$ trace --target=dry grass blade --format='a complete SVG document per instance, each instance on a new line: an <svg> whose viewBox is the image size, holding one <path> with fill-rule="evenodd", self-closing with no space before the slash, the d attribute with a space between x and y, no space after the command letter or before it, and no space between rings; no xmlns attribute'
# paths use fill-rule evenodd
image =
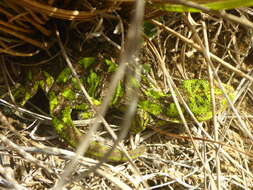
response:
<svg viewBox="0 0 253 190"><path fill-rule="evenodd" d="M27 160L28 160L33 163L46 170L47 172L52 174L52 171L49 166L45 165L46 164L41 161L40 161L35 158L30 154L26 152L17 145L15 144L4 136L0 134L0 138L2 142L6 144L8 147L14 151L15 151ZM3 121L3 126L5 126L14 131L15 131L13 126L11 126L6 117L0 112L0 119L2 123Z"/></svg>
<svg viewBox="0 0 253 190"><path fill-rule="evenodd" d="M48 48L47 47L48 45L44 43L40 42L28 37L16 32L6 28L2 27L0 27L0 30L16 37L22 40L26 41L26 42L31 44L42 49Z"/></svg>
<svg viewBox="0 0 253 190"><path fill-rule="evenodd" d="M73 10L75 11L66 10L54 7L44 4L35 1L27 0L22 0L18 1L12 0L10 1L21 6L23 6L36 11L43 14L62 19L73 20L89 20L99 15L101 15L108 12L110 12L113 10L97 10L85 11L81 11Z"/></svg>
<svg viewBox="0 0 253 190"><path fill-rule="evenodd" d="M0 186L4 187L2 188L11 189L21 190L25 190L28 189L20 185L19 184L14 178L13 176L13 172L10 168L9 170L5 168L0 165L0 171L1 175L3 175L5 177L6 181L0 178Z"/></svg>
<svg viewBox="0 0 253 190"><path fill-rule="evenodd" d="M161 23L155 20L152 20L151 22L156 25L164 29L169 32L178 37L185 42L189 44L195 48L199 51L201 52L202 50L202 48L191 40L185 37L173 30L167 27ZM234 72L241 76L246 78L252 81L253 81L253 77L250 76L244 73L240 70L234 67L230 64L223 60L217 56L211 53L210 54L210 55L213 60L218 62L224 66L230 69Z"/></svg>
<svg viewBox="0 0 253 190"><path fill-rule="evenodd" d="M175 0L174 3L186 6L187 7L195 8L196 9L208 14L215 15L222 18L241 24L252 29L253 29L253 23L248 20L249 19L244 18L240 18L231 14L228 14L224 11L217 11L217 9L208 8L208 7L198 4L198 1L179 0L178 0ZM163 3L169 3L172 1L170 0L164 0ZM221 9L226 9L226 7L222 7L224 8L218 8ZM238 0L237 5L241 3ZM247 3L245 0L245 6L247 6ZM249 3L248 6L250 6L250 4L252 4L252 2ZM181 12L185 12L187 11L183 11ZM231 4L233 5L232 2ZM236 8L235 6L234 8Z"/></svg>
<svg viewBox="0 0 253 190"><path fill-rule="evenodd" d="M51 31L47 29L44 25L48 19L42 20L39 15L35 15L31 10L27 10L23 7L18 7L9 1L3 1L0 5L0 11L1 19L0 23L1 39L0 44L2 53L8 54L16 56L32 56L36 54L34 48L29 47L24 45L29 44L43 50L48 49L48 43L36 37L36 33L41 33L48 37L51 35ZM25 46L27 50L24 51ZM23 51L25 52L21 53L22 49ZM27 53L30 51L32 53Z"/></svg>

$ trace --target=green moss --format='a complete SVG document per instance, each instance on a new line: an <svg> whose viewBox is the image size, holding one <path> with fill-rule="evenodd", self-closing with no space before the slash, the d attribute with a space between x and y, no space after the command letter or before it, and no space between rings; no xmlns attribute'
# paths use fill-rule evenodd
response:
<svg viewBox="0 0 253 190"><path fill-rule="evenodd" d="M71 106L66 106L61 112L61 119L64 123L65 124L67 125L65 126L74 126L71 116L71 110L72 110Z"/></svg>
<svg viewBox="0 0 253 190"><path fill-rule="evenodd" d="M135 77L131 76L129 79L129 86L132 88L139 89L140 87L140 83Z"/></svg>
<svg viewBox="0 0 253 190"><path fill-rule="evenodd" d="M143 100L145 101L140 101L138 105L139 108L144 110L151 114L156 115L158 115L162 113L163 111L162 107L158 104L152 102L148 100Z"/></svg>
<svg viewBox="0 0 253 190"><path fill-rule="evenodd" d="M73 108L81 111L80 112L79 117L82 119L88 119L93 117L94 115L94 113L90 110L90 106L88 104L84 103L83 103L79 105L77 105Z"/></svg>
<svg viewBox="0 0 253 190"><path fill-rule="evenodd" d="M88 90L89 95L93 97L95 97L96 91L99 85L100 85L100 81L101 77L96 74L95 72L91 71L87 78Z"/></svg>
<svg viewBox="0 0 253 190"><path fill-rule="evenodd" d="M152 69L150 64L143 64L142 67L143 65L143 69L144 75L146 73L150 73L151 69Z"/></svg>
<svg viewBox="0 0 253 190"><path fill-rule="evenodd" d="M65 140L69 145L73 147L77 147L79 142L78 143L78 139L73 138L73 134L70 134L66 132L67 130L65 129L72 126L67 126L66 123L62 122L61 120L56 117L53 117L52 119L52 123L54 127L55 130L59 136Z"/></svg>
<svg viewBox="0 0 253 190"><path fill-rule="evenodd" d="M45 79L43 81L43 85L41 82L41 85L40 85L42 89L46 92L48 92L51 88L54 82L54 78L48 73L44 71L43 74L43 75Z"/></svg>
<svg viewBox="0 0 253 190"><path fill-rule="evenodd" d="M145 130L151 119L150 114L142 109L137 109L137 111L134 119L131 125L130 130L132 133L136 134Z"/></svg>
<svg viewBox="0 0 253 190"><path fill-rule="evenodd" d="M193 79L191 80L187 80L183 82L183 92L187 94L186 101L189 107L192 112L197 118L201 118L205 119L210 117L211 109L212 111L210 91L209 82L206 80L197 79Z"/></svg>
<svg viewBox="0 0 253 190"><path fill-rule="evenodd" d="M166 115L173 118L178 117L179 117L179 115L178 111L176 107L176 104L174 103L170 103L167 109L166 110Z"/></svg>
<svg viewBox="0 0 253 190"><path fill-rule="evenodd" d="M212 118L213 117L212 112L210 109L208 112L204 113L201 115L196 115L197 120L201 122L202 121L206 121Z"/></svg>
<svg viewBox="0 0 253 190"><path fill-rule="evenodd" d="M62 96L68 100L74 100L76 96L75 95L75 91L74 93L72 89L64 89L64 90L61 94Z"/></svg>
<svg viewBox="0 0 253 190"><path fill-rule="evenodd" d="M89 119L93 117L94 115L94 113L92 112L83 112L79 115L81 119Z"/></svg>
<svg viewBox="0 0 253 190"><path fill-rule="evenodd" d="M83 103L81 104L73 106L75 107L73 108L78 109L84 111L89 109L89 105L85 103Z"/></svg>
<svg viewBox="0 0 253 190"><path fill-rule="evenodd" d="M59 75L57 78L56 82L59 83L66 83L69 79L72 74L70 69L69 68L65 68Z"/></svg>
<svg viewBox="0 0 253 190"><path fill-rule="evenodd" d="M149 89L144 92L146 96L150 97L154 99L158 99L162 98L166 96L167 95L163 93L163 92L152 89Z"/></svg>
<svg viewBox="0 0 253 190"><path fill-rule="evenodd" d="M63 129L65 126L58 118L54 117L52 119L52 123L57 133L60 134L62 133Z"/></svg>
<svg viewBox="0 0 253 190"><path fill-rule="evenodd" d="M78 61L78 64L82 65L86 70L88 67L96 62L96 58L92 57L85 57L81 59Z"/></svg>
<svg viewBox="0 0 253 190"><path fill-rule="evenodd" d="M112 61L111 60L105 59L105 62L108 67L107 72L111 73L116 71L116 70L118 67L118 65Z"/></svg>
<svg viewBox="0 0 253 190"><path fill-rule="evenodd" d="M111 105L114 105L123 97L124 93L124 88L122 86L121 82L119 82L116 88L113 98L111 102Z"/></svg>
<svg viewBox="0 0 253 190"><path fill-rule="evenodd" d="M97 106L100 105L101 105L102 102L101 101L91 97L92 101L93 104Z"/></svg>
<svg viewBox="0 0 253 190"><path fill-rule="evenodd" d="M72 89L80 90L81 89L79 84L76 78L74 76L71 80ZM85 82L85 78L80 78L81 83L84 84Z"/></svg>
<svg viewBox="0 0 253 190"><path fill-rule="evenodd" d="M54 92L50 92L49 95L49 99L50 113L54 113L53 112L59 103L58 100L58 98Z"/></svg>

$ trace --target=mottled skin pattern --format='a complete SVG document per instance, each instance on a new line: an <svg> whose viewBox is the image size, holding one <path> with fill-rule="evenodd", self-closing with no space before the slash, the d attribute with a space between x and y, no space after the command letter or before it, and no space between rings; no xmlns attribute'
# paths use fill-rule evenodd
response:
<svg viewBox="0 0 253 190"><path fill-rule="evenodd" d="M73 124L71 113L73 109L78 110L82 112L82 118L86 119L94 117L94 113L91 109L86 99L80 91L80 87L73 76L69 68L65 68L59 75L55 81L47 72L41 71L35 75L31 74L28 75L27 85L15 90L14 91L14 96L19 103L23 106L37 91L38 87L42 88L48 96L53 126L60 137L64 139L67 143L73 147L77 147L83 134ZM131 127L131 131L135 133L143 131L148 126L151 121L158 120L162 120L166 122L172 122L181 123L176 107L172 100L171 95L155 89L143 75L140 87L144 87L145 91L141 90L140 95L140 100L138 104L135 118L132 122ZM105 87L110 78L111 74L116 70L117 66L116 64L108 60L98 63L94 58L88 57L80 60L76 66L76 70L83 84L91 97L93 101L94 105L99 105L106 91ZM184 99L195 116L200 121L204 121L212 118L212 105L210 95L210 89L208 80L196 79L184 80L178 88ZM100 158L111 148L94 140L90 145L86 154L91 157ZM123 107L122 102L126 101L123 84L119 83L110 106L118 109ZM221 90L215 87L216 107L217 113L223 111L227 106L227 102ZM128 161L126 157L120 150L116 149L107 160L114 162ZM133 159L141 155L146 150L142 147L128 152ZM223 84L231 100L234 96L234 90L231 86ZM189 114L183 109L187 120L191 121Z"/></svg>

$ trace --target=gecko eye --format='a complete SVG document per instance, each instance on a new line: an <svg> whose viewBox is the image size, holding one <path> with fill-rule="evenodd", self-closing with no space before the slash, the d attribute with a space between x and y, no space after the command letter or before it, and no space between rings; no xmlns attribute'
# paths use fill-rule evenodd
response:
<svg viewBox="0 0 253 190"><path fill-rule="evenodd" d="M71 116L72 120L77 120L84 119L82 115L82 114L81 110L75 109L73 109L71 113Z"/></svg>

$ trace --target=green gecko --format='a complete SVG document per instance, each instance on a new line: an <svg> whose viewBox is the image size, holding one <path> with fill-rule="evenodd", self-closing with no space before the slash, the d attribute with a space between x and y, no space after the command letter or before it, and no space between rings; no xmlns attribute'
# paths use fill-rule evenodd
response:
<svg viewBox="0 0 253 190"><path fill-rule="evenodd" d="M20 105L24 105L37 91L39 87L46 93L49 100L49 108L53 126L58 135L70 145L76 149L83 135L81 131L75 126L72 120L72 111L76 110L80 111L80 115L82 119L86 119L93 118L95 114L91 107L82 93L76 79L73 76L69 68L65 68L58 76L55 80L47 71L36 71L38 73L28 72L27 79L21 87L13 91L15 99ZM136 114L131 124L131 131L137 133L142 131L153 121L158 120L162 120L166 122L172 122L181 123L178 112L170 94L157 89L153 85L148 82L147 78L143 74L140 84L141 91L139 92L140 100L137 105ZM111 76L117 70L117 64L107 59L101 62L92 57L84 57L75 66L76 71L89 94L95 106L99 106L106 93L106 86L108 86ZM204 121L212 118L212 114L209 81L201 79L193 79L189 80L184 80L178 88L192 112L199 121ZM126 105L127 99L123 82L119 82L110 105L111 108L122 110ZM100 142L96 141L92 141L86 153L89 157L101 158L110 148L110 146L104 145ZM216 107L217 112L223 111L227 106L227 101L219 88L215 87ZM107 159L112 162L119 162L128 161L123 152L116 148ZM131 158L135 159L144 153L145 149L143 147L128 151ZM230 98L233 99L234 95L234 88L228 85L223 84ZM182 110L189 121L190 117L184 109Z"/></svg>

